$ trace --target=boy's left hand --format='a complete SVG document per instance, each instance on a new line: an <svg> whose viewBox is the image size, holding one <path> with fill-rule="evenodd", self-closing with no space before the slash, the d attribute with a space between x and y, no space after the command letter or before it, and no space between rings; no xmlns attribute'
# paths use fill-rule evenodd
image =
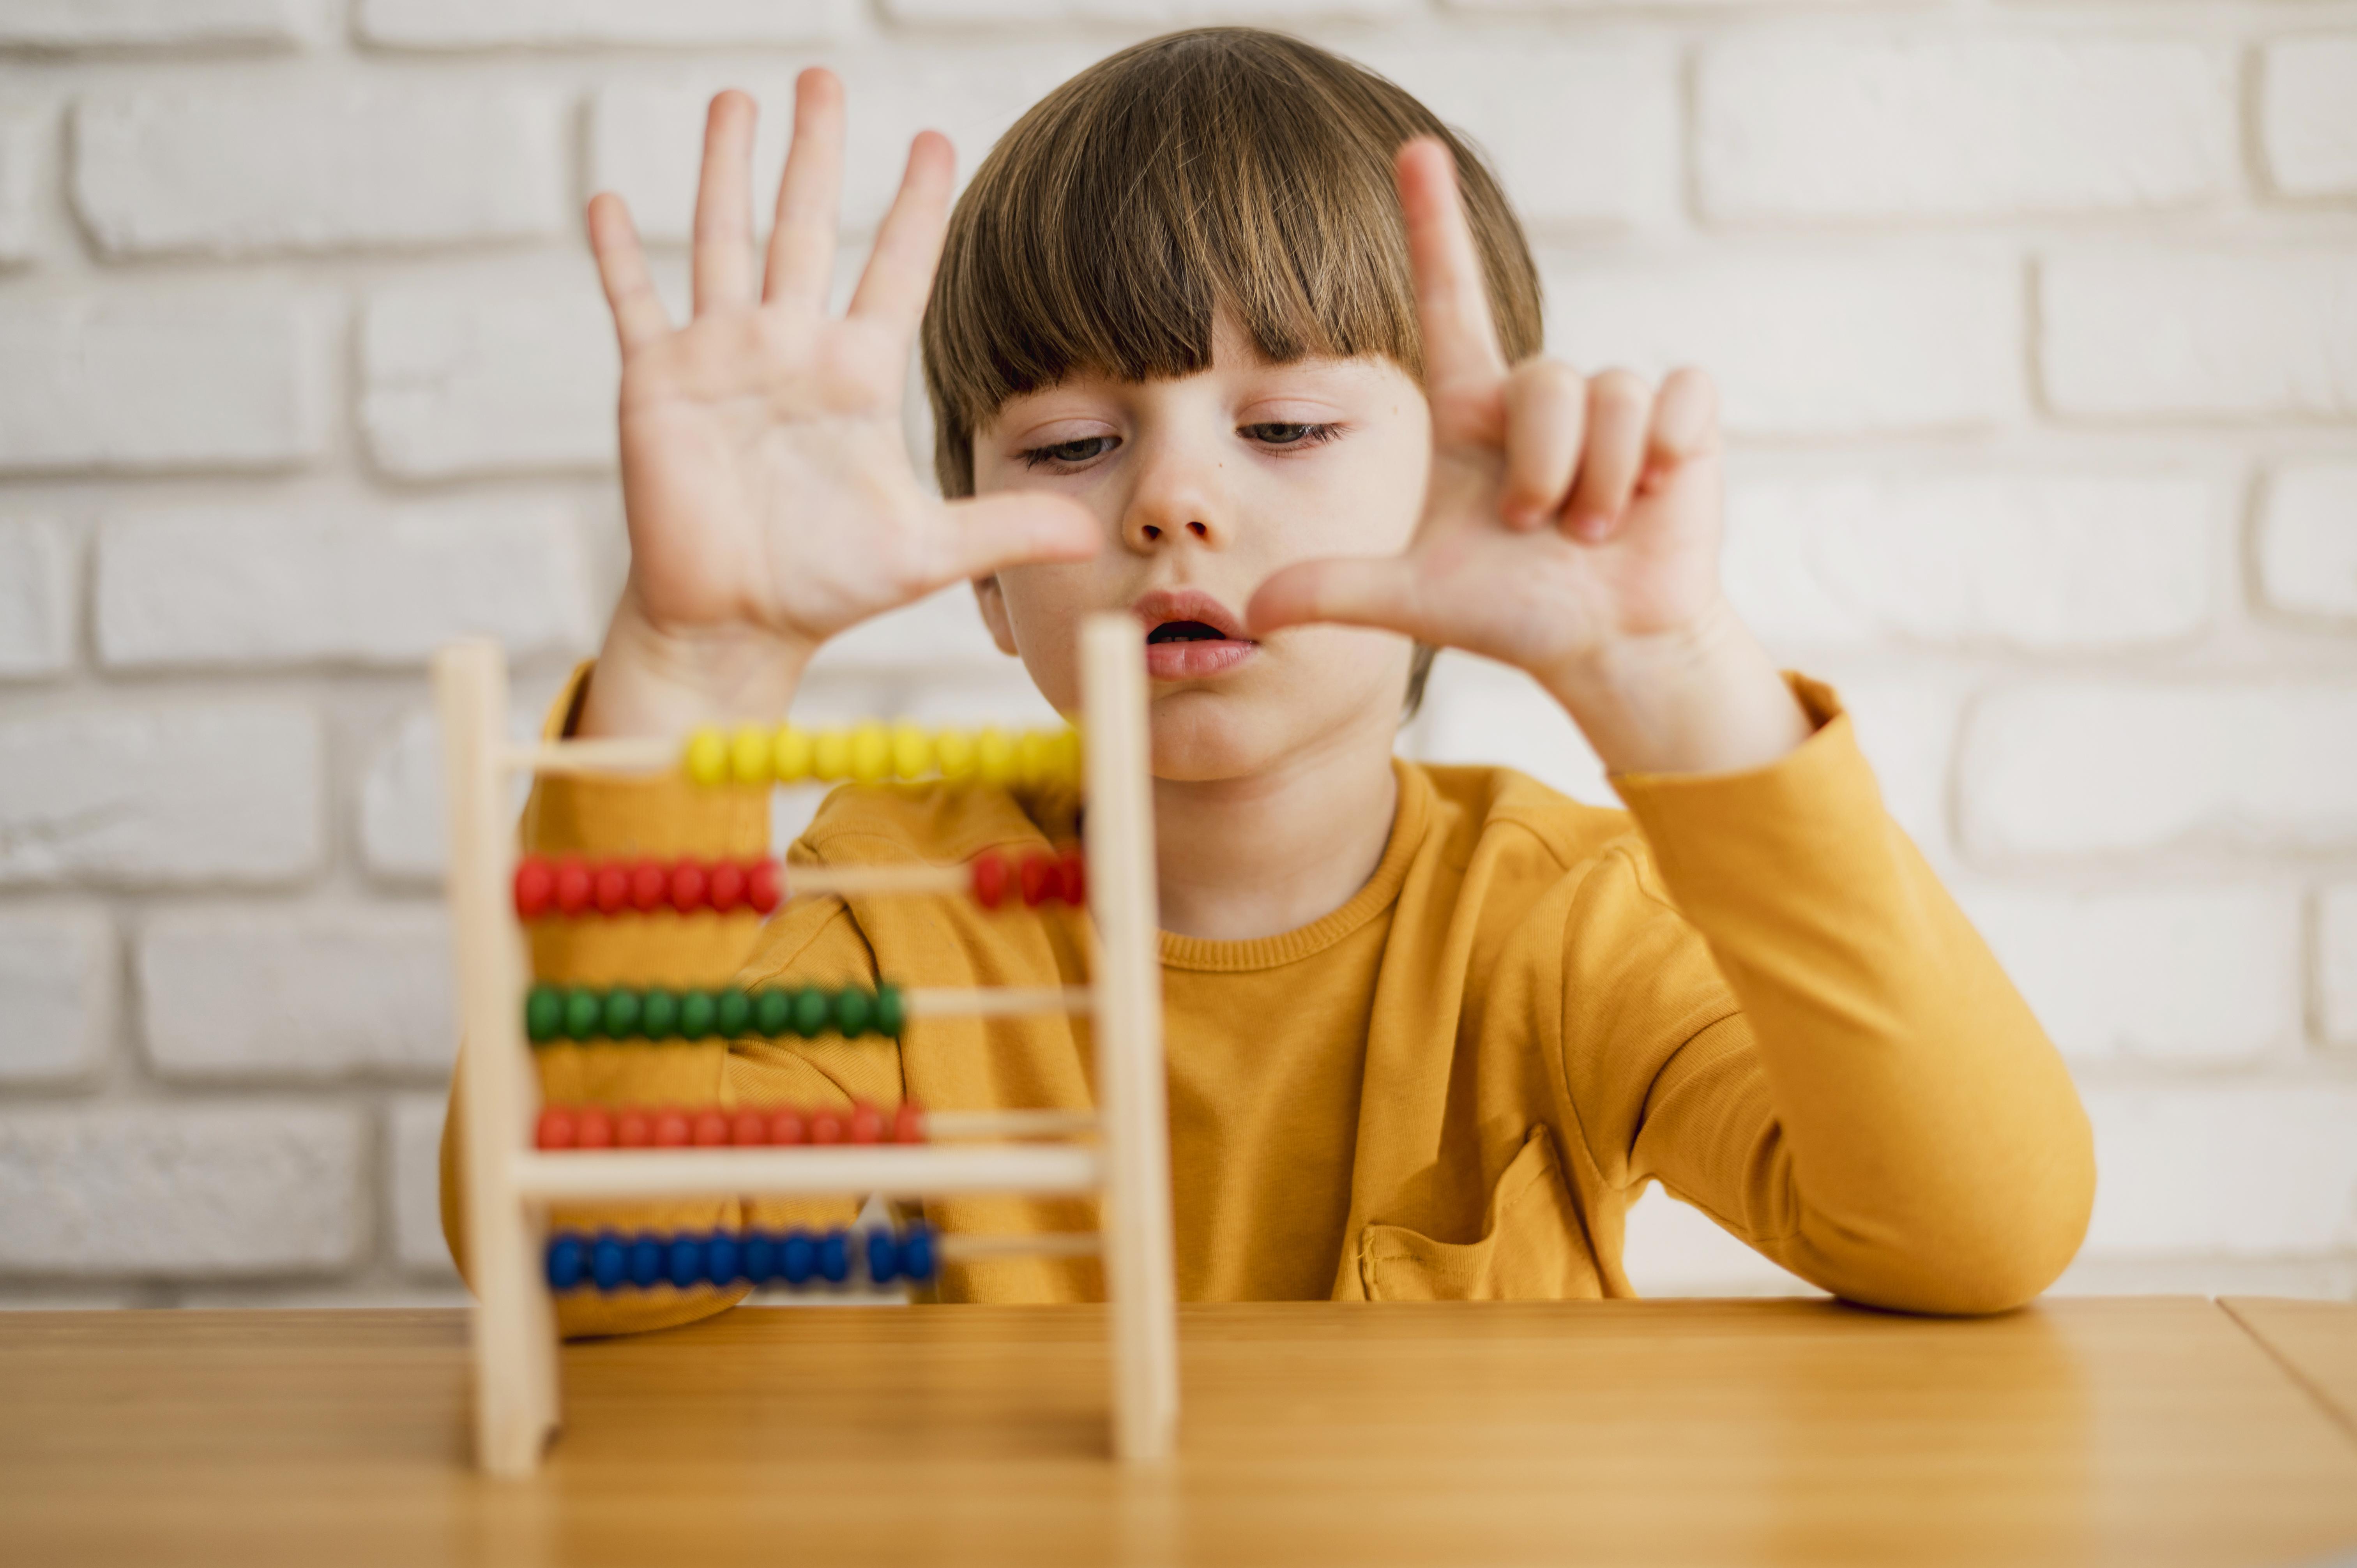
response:
<svg viewBox="0 0 2357 1568"><path fill-rule="evenodd" d="M1385 627L1426 643L1461 648L1522 667L1559 697L1612 771L1727 771L1771 762L1807 736L1809 723L1767 655L1730 610L1717 574L1722 499L1716 390L1700 371L1679 370L1656 392L1631 372L1611 370L1587 381L1561 361L1539 358L1509 369L1497 344L1477 250L1459 202L1450 153L1436 140L1419 139L1401 149L1397 168L1416 291L1434 448L1425 509L1413 543L1400 557L1319 559L1279 569L1255 593L1247 612L1254 632L1308 621Z"/></svg>

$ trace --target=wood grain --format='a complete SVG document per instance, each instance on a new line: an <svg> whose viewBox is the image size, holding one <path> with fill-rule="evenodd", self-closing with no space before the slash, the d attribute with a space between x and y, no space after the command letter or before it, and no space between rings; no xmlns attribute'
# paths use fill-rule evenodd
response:
<svg viewBox="0 0 2357 1568"><path fill-rule="evenodd" d="M567 1433L536 1477L500 1482L468 1468L464 1318L458 1312L0 1314L0 1562L231 1563L2299 1563L2357 1548L2357 1445L2246 1332L2207 1301L2056 1302L1997 1320L1933 1322L1796 1302L1190 1306L1180 1314L1186 1422L1175 1461L1144 1468L1108 1464L1103 1314L1087 1308L744 1309L677 1331L566 1347Z"/></svg>
<svg viewBox="0 0 2357 1568"><path fill-rule="evenodd" d="M2353 1437L2357 1437L2357 1304L2270 1298L2232 1298L2221 1303L2239 1322L2288 1368L2296 1378L2339 1418Z"/></svg>

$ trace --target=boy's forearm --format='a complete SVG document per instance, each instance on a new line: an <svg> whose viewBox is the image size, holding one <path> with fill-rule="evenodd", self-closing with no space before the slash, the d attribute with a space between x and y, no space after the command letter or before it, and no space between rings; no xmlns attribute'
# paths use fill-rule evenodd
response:
<svg viewBox="0 0 2357 1568"><path fill-rule="evenodd" d="M814 650L743 625L683 633L660 627L645 613L633 583L626 587L608 627L584 698L576 731L580 736L677 736L701 725L773 719L786 713Z"/></svg>
<svg viewBox="0 0 2357 1568"><path fill-rule="evenodd" d="M1572 667L1538 674L1579 726L1609 772L1616 774L1690 774L1738 772L1766 766L1787 755L1810 736L1812 725L1763 648L1722 600L1692 628L1654 639L1627 639L1605 645Z"/></svg>

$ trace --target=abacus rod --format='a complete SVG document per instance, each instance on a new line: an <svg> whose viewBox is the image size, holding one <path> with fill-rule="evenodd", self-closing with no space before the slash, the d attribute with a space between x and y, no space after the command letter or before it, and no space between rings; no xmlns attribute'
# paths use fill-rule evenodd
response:
<svg viewBox="0 0 2357 1568"><path fill-rule="evenodd" d="M1094 993L1090 986L1054 987L918 988L900 993L904 1016L910 1018L961 1015L993 1017L1051 1013L1087 1014L1094 1006Z"/></svg>
<svg viewBox="0 0 2357 1568"><path fill-rule="evenodd" d="M682 752L679 742L660 737L602 737L506 746L498 755L499 765L508 771L556 775L593 775L610 772L634 773L668 771L679 767Z"/></svg>
<svg viewBox="0 0 2357 1568"><path fill-rule="evenodd" d="M921 1119L928 1141L1058 1138L1080 1137L1099 1131L1099 1118L1092 1112L1043 1110L1018 1110L1000 1112L925 1112Z"/></svg>
<svg viewBox="0 0 2357 1568"><path fill-rule="evenodd" d="M537 1200L569 1202L739 1196L856 1196L875 1193L893 1198L975 1193L1042 1195L1093 1193L1102 1182L1102 1161L1092 1146L1005 1144L979 1147L866 1145L787 1148L741 1147L517 1154L513 1158L513 1182L519 1195Z"/></svg>
<svg viewBox="0 0 2357 1568"><path fill-rule="evenodd" d="M1102 1237L1092 1231L976 1235L936 1234L933 1244L937 1254L943 1262L953 1262L1027 1256L1071 1258L1094 1256L1102 1252Z"/></svg>

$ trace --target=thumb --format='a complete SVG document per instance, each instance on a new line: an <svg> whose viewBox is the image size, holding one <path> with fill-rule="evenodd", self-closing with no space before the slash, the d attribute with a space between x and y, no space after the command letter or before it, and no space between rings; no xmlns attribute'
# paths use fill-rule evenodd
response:
<svg viewBox="0 0 2357 1568"><path fill-rule="evenodd" d="M1337 557L1297 563L1278 570L1263 583L1245 607L1248 628L1255 636L1295 624L1323 622L1374 627L1418 637L1422 615L1415 570L1405 557Z"/></svg>
<svg viewBox="0 0 2357 1568"><path fill-rule="evenodd" d="M942 513L945 527L942 582L986 576L1006 567L1037 562L1084 560L1093 555L1103 543L1103 532L1096 518L1076 500L1036 492L1016 491L946 503Z"/></svg>

